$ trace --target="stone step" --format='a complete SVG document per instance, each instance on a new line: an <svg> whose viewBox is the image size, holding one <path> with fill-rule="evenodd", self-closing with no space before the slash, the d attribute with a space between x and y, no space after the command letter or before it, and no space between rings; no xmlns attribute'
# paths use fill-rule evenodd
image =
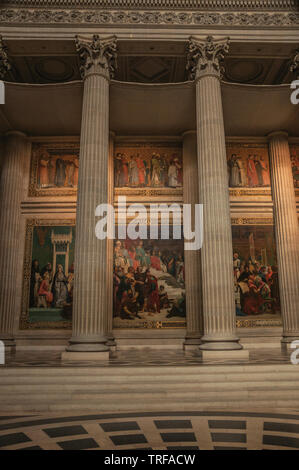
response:
<svg viewBox="0 0 299 470"><path fill-rule="evenodd" d="M289 389L264 390L265 395L259 390L252 389L226 390L202 390L204 391L186 389L181 391L163 390L140 390L134 391L123 390L107 391L70 391L54 392L41 394L39 391L27 393L21 392L12 392L5 394L1 394L0 410L4 403L27 403L34 402L37 406L39 403L52 402L57 400L68 401L76 401L82 403L92 401L102 404L104 402L131 402L136 404L145 402L150 403L157 400L162 401L164 400L166 405L168 401L177 400L203 400L215 398L219 401L225 401L234 399L239 400L243 398L248 400L252 399L257 400L267 397L268 400L275 399L298 399L299 403L298 388Z"/></svg>
<svg viewBox="0 0 299 470"><path fill-rule="evenodd" d="M92 374L88 375L81 375L66 373L64 376L42 375L37 374L15 375L10 374L5 376L0 375L1 384L0 389L4 385L31 385L35 385L58 384L82 384L89 385L122 384L156 384L165 383L173 384L178 383L178 378L182 384L227 382L231 383L272 381L276 383L282 380L287 381L294 381L299 380L299 375L296 369L279 372L259 372L227 373L199 374L195 375L186 373L178 375L169 374L161 375L153 375L149 374L137 375L108 375L102 371L96 375Z"/></svg>
<svg viewBox="0 0 299 470"><path fill-rule="evenodd" d="M206 410L211 409L216 410L238 409L245 410L249 408L248 395L237 398L228 396L216 397L208 397L199 399L186 397L178 400L168 396L164 400L150 399L146 399L136 401L124 400L102 400L98 401L93 399L85 400L72 399L62 400L61 397L51 401L47 400L38 403L34 400L21 402L14 400L6 401L1 403L1 411L4 412L37 412L49 411L53 412L90 411L94 413L108 412L143 411L187 411ZM299 399L291 397L279 396L270 400L264 397L259 397L254 400L255 410L259 409L279 408L288 410L292 409L296 410L299 406Z"/></svg>
<svg viewBox="0 0 299 470"><path fill-rule="evenodd" d="M191 375L222 374L233 374L244 373L249 374L253 373L278 372L297 372L299 376L299 366L291 364L285 363L284 364L266 365L262 364L250 365L237 365L233 364L227 365L211 365L185 366L143 366L130 367L126 366L92 367L87 366L85 367L6 367L0 367L0 378L8 376L53 376L57 377L62 376L93 376L97 375L102 376L132 376L148 375L161 376L170 375L174 376L183 375Z"/></svg>
<svg viewBox="0 0 299 470"><path fill-rule="evenodd" d="M171 382L167 381L159 382L149 382L121 383L122 392L138 392L142 393L144 391L148 392L169 390L176 391L210 391L251 390L259 390L264 391L273 390L288 390L292 389L299 390L299 378L294 379L274 382L268 380L252 381L238 381L198 382ZM119 393L119 384L115 383L100 382L96 383L92 382L85 383L71 382L52 383L36 382L34 383L27 381L27 383L1 383L0 390L0 398L11 393L48 393L62 393L66 392L73 393L81 392L92 393L96 391L100 393Z"/></svg>

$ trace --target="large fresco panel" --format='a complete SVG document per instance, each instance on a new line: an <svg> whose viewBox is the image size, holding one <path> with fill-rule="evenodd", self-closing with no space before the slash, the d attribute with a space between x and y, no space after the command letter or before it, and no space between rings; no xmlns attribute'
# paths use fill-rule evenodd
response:
<svg viewBox="0 0 299 470"><path fill-rule="evenodd" d="M239 326L243 326L241 320L245 320L244 326L249 326L246 322L246 320L254 320L250 326L258 326L259 321L263 325L271 322L275 325L280 323L280 305L277 262L276 248L273 225L254 225L232 225L234 277L237 320L239 320Z"/></svg>
<svg viewBox="0 0 299 470"><path fill-rule="evenodd" d="M75 195L77 191L79 170L79 143L75 142L50 142L34 143L32 147L31 170L29 192L29 196L54 196Z"/></svg>
<svg viewBox="0 0 299 470"><path fill-rule="evenodd" d="M125 240L115 240L114 247L113 299L113 327L118 328L175 328L186 327L186 310L185 287L184 257L183 240L160 240L141 239L133 240L127 239Z"/></svg>
<svg viewBox="0 0 299 470"><path fill-rule="evenodd" d="M114 184L115 188L144 188L148 187L155 188L182 188L183 182L183 172L182 155L181 146L174 144L158 144L154 145L144 144L130 144L126 145L117 145L115 149L114 158Z"/></svg>
<svg viewBox="0 0 299 470"><path fill-rule="evenodd" d="M21 319L21 329L40 328L71 328L74 273L74 260L75 228L73 220L57 220L53 221L32 219L27 222L24 268L23 293Z"/></svg>
<svg viewBox="0 0 299 470"><path fill-rule="evenodd" d="M266 144L242 143L227 143L226 147L227 151L228 177L229 187L234 188L265 188L270 187L270 180L269 161L267 145Z"/></svg>

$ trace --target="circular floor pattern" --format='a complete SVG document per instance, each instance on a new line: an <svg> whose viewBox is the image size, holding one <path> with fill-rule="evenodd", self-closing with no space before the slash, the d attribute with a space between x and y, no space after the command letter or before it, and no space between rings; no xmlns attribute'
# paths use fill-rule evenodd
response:
<svg viewBox="0 0 299 470"><path fill-rule="evenodd" d="M86 414L73 415L69 414L32 414L24 416L8 414L0 416L0 450L126 450L130 449L157 450L247 450L294 450L299 449L299 412L269 412L207 411L185 412L139 412L124 413Z"/></svg>

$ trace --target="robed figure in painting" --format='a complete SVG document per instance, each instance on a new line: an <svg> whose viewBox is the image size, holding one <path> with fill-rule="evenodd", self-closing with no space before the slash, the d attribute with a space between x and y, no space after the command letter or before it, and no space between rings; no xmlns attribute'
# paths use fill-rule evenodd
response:
<svg viewBox="0 0 299 470"><path fill-rule="evenodd" d="M68 296L69 298L68 291L67 282L67 278L63 270L63 265L59 264L56 271L53 281L52 289L53 297L53 303L55 308L62 308L68 301Z"/></svg>
<svg viewBox="0 0 299 470"><path fill-rule="evenodd" d="M247 172L248 182L250 187L254 187L258 186L259 182L257 171L253 155L249 155L248 157L247 164Z"/></svg>
<svg viewBox="0 0 299 470"><path fill-rule="evenodd" d="M29 305L31 308L37 306L39 285L41 280L41 278L39 264L38 260L34 259L32 262L31 274L30 281L30 300Z"/></svg>
<svg viewBox="0 0 299 470"><path fill-rule="evenodd" d="M236 154L233 154L228 162L229 168L229 186L232 187L236 187L241 185L242 183L241 174L241 170L238 159Z"/></svg>
<svg viewBox="0 0 299 470"><path fill-rule="evenodd" d="M39 185L42 187L47 187L49 184L49 180L48 165L49 161L48 157L46 153L43 153L40 158L39 163Z"/></svg>
<svg viewBox="0 0 299 470"><path fill-rule="evenodd" d="M64 186L65 181L66 177L66 170L65 163L62 158L58 158L56 161L56 169L55 182L56 186L60 187Z"/></svg>

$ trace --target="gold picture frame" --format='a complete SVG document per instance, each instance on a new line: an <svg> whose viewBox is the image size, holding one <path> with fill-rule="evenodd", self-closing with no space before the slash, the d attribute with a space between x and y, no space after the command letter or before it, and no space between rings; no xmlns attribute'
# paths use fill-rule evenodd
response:
<svg viewBox="0 0 299 470"><path fill-rule="evenodd" d="M29 307L30 287L30 283L32 260L32 254L33 236L34 228L40 226L47 226L51 227L58 226L67 226L76 227L75 219L40 219L32 218L26 220L25 242L25 246L23 270L23 278L22 293L21 310L19 326L20 330L45 329L71 329L72 325L72 321L46 322L29 322Z"/></svg>
<svg viewBox="0 0 299 470"><path fill-rule="evenodd" d="M43 187L39 184L39 162L43 155L45 155L49 162L52 159L56 161L59 157L62 159L71 158L71 160L75 162L79 161L79 141L74 141L56 142L52 141L42 142L33 142L32 145L31 157L30 178L28 194L29 197L47 197L51 196L55 197L60 196L77 196L77 187L69 187L63 186L59 187L54 184Z"/></svg>

